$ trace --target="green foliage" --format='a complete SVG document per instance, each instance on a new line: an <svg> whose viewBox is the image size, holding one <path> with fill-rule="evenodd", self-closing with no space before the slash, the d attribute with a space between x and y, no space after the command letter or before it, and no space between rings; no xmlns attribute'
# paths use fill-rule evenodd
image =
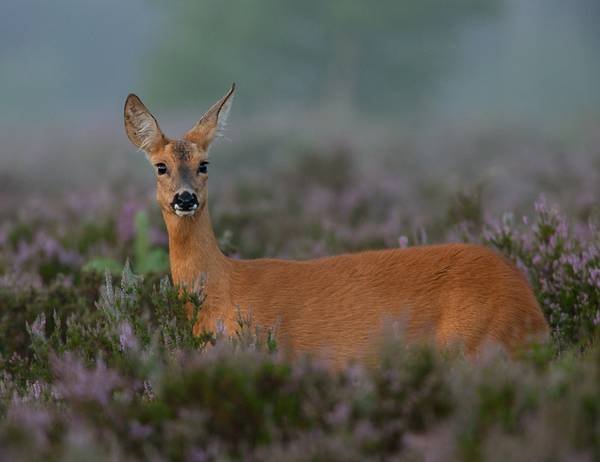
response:
<svg viewBox="0 0 600 462"><path fill-rule="evenodd" d="M111 258L105 257L95 257L88 261L83 267L83 271L90 272L94 272L100 274L106 271L110 272L112 274L118 274L121 269L121 264L116 260Z"/></svg>
<svg viewBox="0 0 600 462"><path fill-rule="evenodd" d="M135 216L134 224L135 230L133 245L133 264L136 271L142 274L155 273L165 273L168 269L168 255L163 248L152 248L149 235L150 229L150 225L147 213L144 211L139 211ZM113 274L117 274L123 266L115 259L103 257L91 258L84 266L82 270L86 271L101 272L108 271Z"/></svg>
<svg viewBox="0 0 600 462"><path fill-rule="evenodd" d="M147 213L142 210L135 215L135 233L133 249L134 251L134 267L138 273L145 274L153 272L160 273L167 271L169 263L167 253L161 248L152 248L149 235L150 225Z"/></svg>
<svg viewBox="0 0 600 462"><path fill-rule="evenodd" d="M29 346L30 339L26 327L33 325L38 318L48 319L48 323L44 326L44 335L50 335L57 327L56 318L60 318L60 326L71 316L77 316L92 324L96 317L94 311L89 309L97 294L97 290L100 279L94 275L86 275L77 287L69 287L58 283L43 290L10 288L0 288L0 348L0 368L7 365L3 361L10 361L17 357L28 357L31 353Z"/></svg>

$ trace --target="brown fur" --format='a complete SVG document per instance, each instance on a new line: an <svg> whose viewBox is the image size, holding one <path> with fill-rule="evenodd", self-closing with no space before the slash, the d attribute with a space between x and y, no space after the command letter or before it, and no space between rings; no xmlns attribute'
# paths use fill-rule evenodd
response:
<svg viewBox="0 0 600 462"><path fill-rule="evenodd" d="M404 323L408 341L432 339L440 346L459 344L469 353L477 352L487 343L498 343L512 352L533 337L545 337L548 333L548 325L524 276L509 262L489 249L477 245L455 244L364 252L306 261L289 261L272 259L236 260L225 257L220 250L212 229L207 203L206 174L189 175L206 157L206 151L218 130L219 114L233 94L233 88L224 98L215 104L186 136L186 156L181 156L181 141L171 141L164 137L156 124L157 133L146 133L153 140L165 140L161 142L145 143L129 133L135 130L135 122L126 117L126 130L135 145L153 145L147 153L152 163L163 162L169 166L170 174L158 177L157 196L168 231L171 269L174 283L194 288L201 275L205 276L206 301L194 330L196 334L205 329L213 330L220 319L230 334L235 331L238 311L250 313L254 322L262 326L276 326L280 345L287 354L312 353L339 364L349 359L364 359L372 352L385 325L396 320ZM173 195L183 183L193 188L201 205L193 216L181 217L174 214L170 206ZM127 100L125 113L147 116L139 109L140 99L131 97Z"/></svg>

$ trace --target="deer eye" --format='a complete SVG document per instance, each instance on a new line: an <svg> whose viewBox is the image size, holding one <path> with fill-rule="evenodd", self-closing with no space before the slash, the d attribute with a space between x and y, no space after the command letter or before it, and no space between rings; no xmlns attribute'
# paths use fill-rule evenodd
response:
<svg viewBox="0 0 600 462"><path fill-rule="evenodd" d="M208 161L204 161L202 162L201 162L199 167L198 168L198 173L203 173L203 174L207 173L207 170L209 162Z"/></svg>
<svg viewBox="0 0 600 462"><path fill-rule="evenodd" d="M167 166L163 163L159 163L155 165L157 169L157 174L160 175L165 175L163 174L167 173Z"/></svg>

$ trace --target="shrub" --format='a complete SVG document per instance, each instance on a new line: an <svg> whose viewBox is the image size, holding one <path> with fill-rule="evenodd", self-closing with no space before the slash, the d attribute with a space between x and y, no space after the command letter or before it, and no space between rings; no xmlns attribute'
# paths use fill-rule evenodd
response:
<svg viewBox="0 0 600 462"><path fill-rule="evenodd" d="M519 267L524 270L533 285L537 297L552 328L552 332L559 348L564 348L572 344L584 345L593 339L600 321L600 258L598 229L591 223L585 228L579 228L576 232L570 229L566 218L557 207L548 205L545 199L541 198L535 204L535 215L532 223L524 216L523 226L518 226L511 214L506 214L502 221L487 229L484 235L486 241L514 260Z"/></svg>

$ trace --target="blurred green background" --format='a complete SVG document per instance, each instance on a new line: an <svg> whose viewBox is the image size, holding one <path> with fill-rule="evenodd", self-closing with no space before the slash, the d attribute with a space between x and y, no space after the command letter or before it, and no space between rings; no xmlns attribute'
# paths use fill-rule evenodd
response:
<svg viewBox="0 0 600 462"><path fill-rule="evenodd" d="M157 107L197 110L222 93L232 80L240 83L239 105L244 114L255 116L277 109L308 111L333 107L365 116L415 119L500 118L506 122L555 123L573 124L585 116L598 116L599 90L600 4L595 0L458 0L451 2L432 0L379 1L376 5L358 0L340 2L268 0L141 1L6 0L2 7L0 34L2 104L0 110L4 124L75 119L82 114L111 118L127 93L135 89Z"/></svg>
<svg viewBox="0 0 600 462"><path fill-rule="evenodd" d="M135 157L122 130L121 107L128 92L139 93L169 135L180 136L235 80L238 91L230 123L226 158L217 162L217 169L256 168L272 162L285 162L293 151L288 146L318 147L340 143L371 159L403 159L403 168L416 163L431 168L454 166L462 173L492 169L507 156L530 162L562 149L562 143L584 147L596 135L600 117L600 3L596 0L418 0L366 2L357 0L337 2L278 0L204 0L200 1L116 0L4 0L0 9L0 175L4 190L18 190L33 185L46 191L112 181L150 181L149 172L140 168L142 155ZM541 143L553 149L535 149Z"/></svg>

